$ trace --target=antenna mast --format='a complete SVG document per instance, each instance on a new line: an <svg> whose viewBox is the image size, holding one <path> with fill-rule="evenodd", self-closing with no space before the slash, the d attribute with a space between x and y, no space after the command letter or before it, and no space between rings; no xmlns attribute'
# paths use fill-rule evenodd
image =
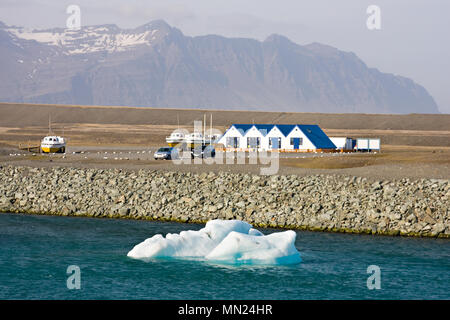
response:
<svg viewBox="0 0 450 320"><path fill-rule="evenodd" d="M49 114L49 135L53 134L52 133L51 124L51 114Z"/></svg>
<svg viewBox="0 0 450 320"><path fill-rule="evenodd" d="M205 145L205 141L206 125L206 114L204 114L203 129L203 145Z"/></svg>

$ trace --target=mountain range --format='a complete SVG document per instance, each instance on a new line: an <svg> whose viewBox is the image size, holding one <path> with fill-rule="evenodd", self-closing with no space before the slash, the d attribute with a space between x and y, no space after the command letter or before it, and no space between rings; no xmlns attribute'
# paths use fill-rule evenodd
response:
<svg viewBox="0 0 450 320"><path fill-rule="evenodd" d="M303 112L364 113L439 113L438 108L432 96L421 86L410 79L370 68L352 52L345 52L324 44L315 43L299 45L280 35L274 34L262 41L244 38L228 38L216 35L189 37L160 19L132 29L122 29L114 25L86 26L76 30L58 28L38 30L0 24L0 101L33 103L159 107Z"/></svg>

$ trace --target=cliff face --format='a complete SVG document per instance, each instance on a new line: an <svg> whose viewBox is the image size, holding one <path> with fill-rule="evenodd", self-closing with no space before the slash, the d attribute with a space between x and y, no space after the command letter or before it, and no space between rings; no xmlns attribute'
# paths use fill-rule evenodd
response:
<svg viewBox="0 0 450 320"><path fill-rule="evenodd" d="M31 30L0 24L0 101L93 105L117 105L167 107L237 109L308 112L416 113L438 113L437 105L425 89L409 79L380 72L365 65L355 54L341 51L332 47L320 44L299 45L280 35L272 35L262 42L250 39L228 38L212 35L189 38L162 21L155 21L134 29L121 29L114 25L84 27L77 31L63 29Z"/></svg>

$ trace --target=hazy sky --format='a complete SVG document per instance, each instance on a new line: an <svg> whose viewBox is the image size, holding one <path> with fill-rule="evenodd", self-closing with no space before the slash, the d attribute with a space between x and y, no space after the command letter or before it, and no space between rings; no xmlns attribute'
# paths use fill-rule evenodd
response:
<svg viewBox="0 0 450 320"><path fill-rule="evenodd" d="M68 16L66 9L68 5L75 4L81 7L81 25L91 25L112 23L124 28L133 28L155 19L162 19L181 30L184 34L192 36L210 34L218 34L231 37L248 37L263 40L272 33L282 34L299 44L318 42L333 46L341 50L354 52L370 67L376 68L381 71L409 77L419 84L424 86L434 98L441 112L450 114L450 35L450 0L312 0L308 1L292 0L105 0L5 0L0 0L0 20L7 24L37 28L65 27ZM369 5L377 5L381 11L381 30L369 30L366 25L367 16L366 10Z"/></svg>

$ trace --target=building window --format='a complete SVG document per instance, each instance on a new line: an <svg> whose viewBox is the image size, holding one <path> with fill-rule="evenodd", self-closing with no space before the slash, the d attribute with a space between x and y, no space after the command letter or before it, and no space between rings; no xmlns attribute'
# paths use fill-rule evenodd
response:
<svg viewBox="0 0 450 320"><path fill-rule="evenodd" d="M281 147L281 138L279 137L270 137L269 140L269 148L272 149L280 149Z"/></svg>
<svg viewBox="0 0 450 320"><path fill-rule="evenodd" d="M303 144L303 138L292 138L291 136L290 141L290 145L293 146L297 143L294 142L298 141L298 144L299 146Z"/></svg>
<svg viewBox="0 0 450 320"><path fill-rule="evenodd" d="M227 137L226 143L228 148L237 148L239 147L238 142L238 137Z"/></svg>
<svg viewBox="0 0 450 320"><path fill-rule="evenodd" d="M247 140L247 148L259 148L260 144L260 137L248 137Z"/></svg>

